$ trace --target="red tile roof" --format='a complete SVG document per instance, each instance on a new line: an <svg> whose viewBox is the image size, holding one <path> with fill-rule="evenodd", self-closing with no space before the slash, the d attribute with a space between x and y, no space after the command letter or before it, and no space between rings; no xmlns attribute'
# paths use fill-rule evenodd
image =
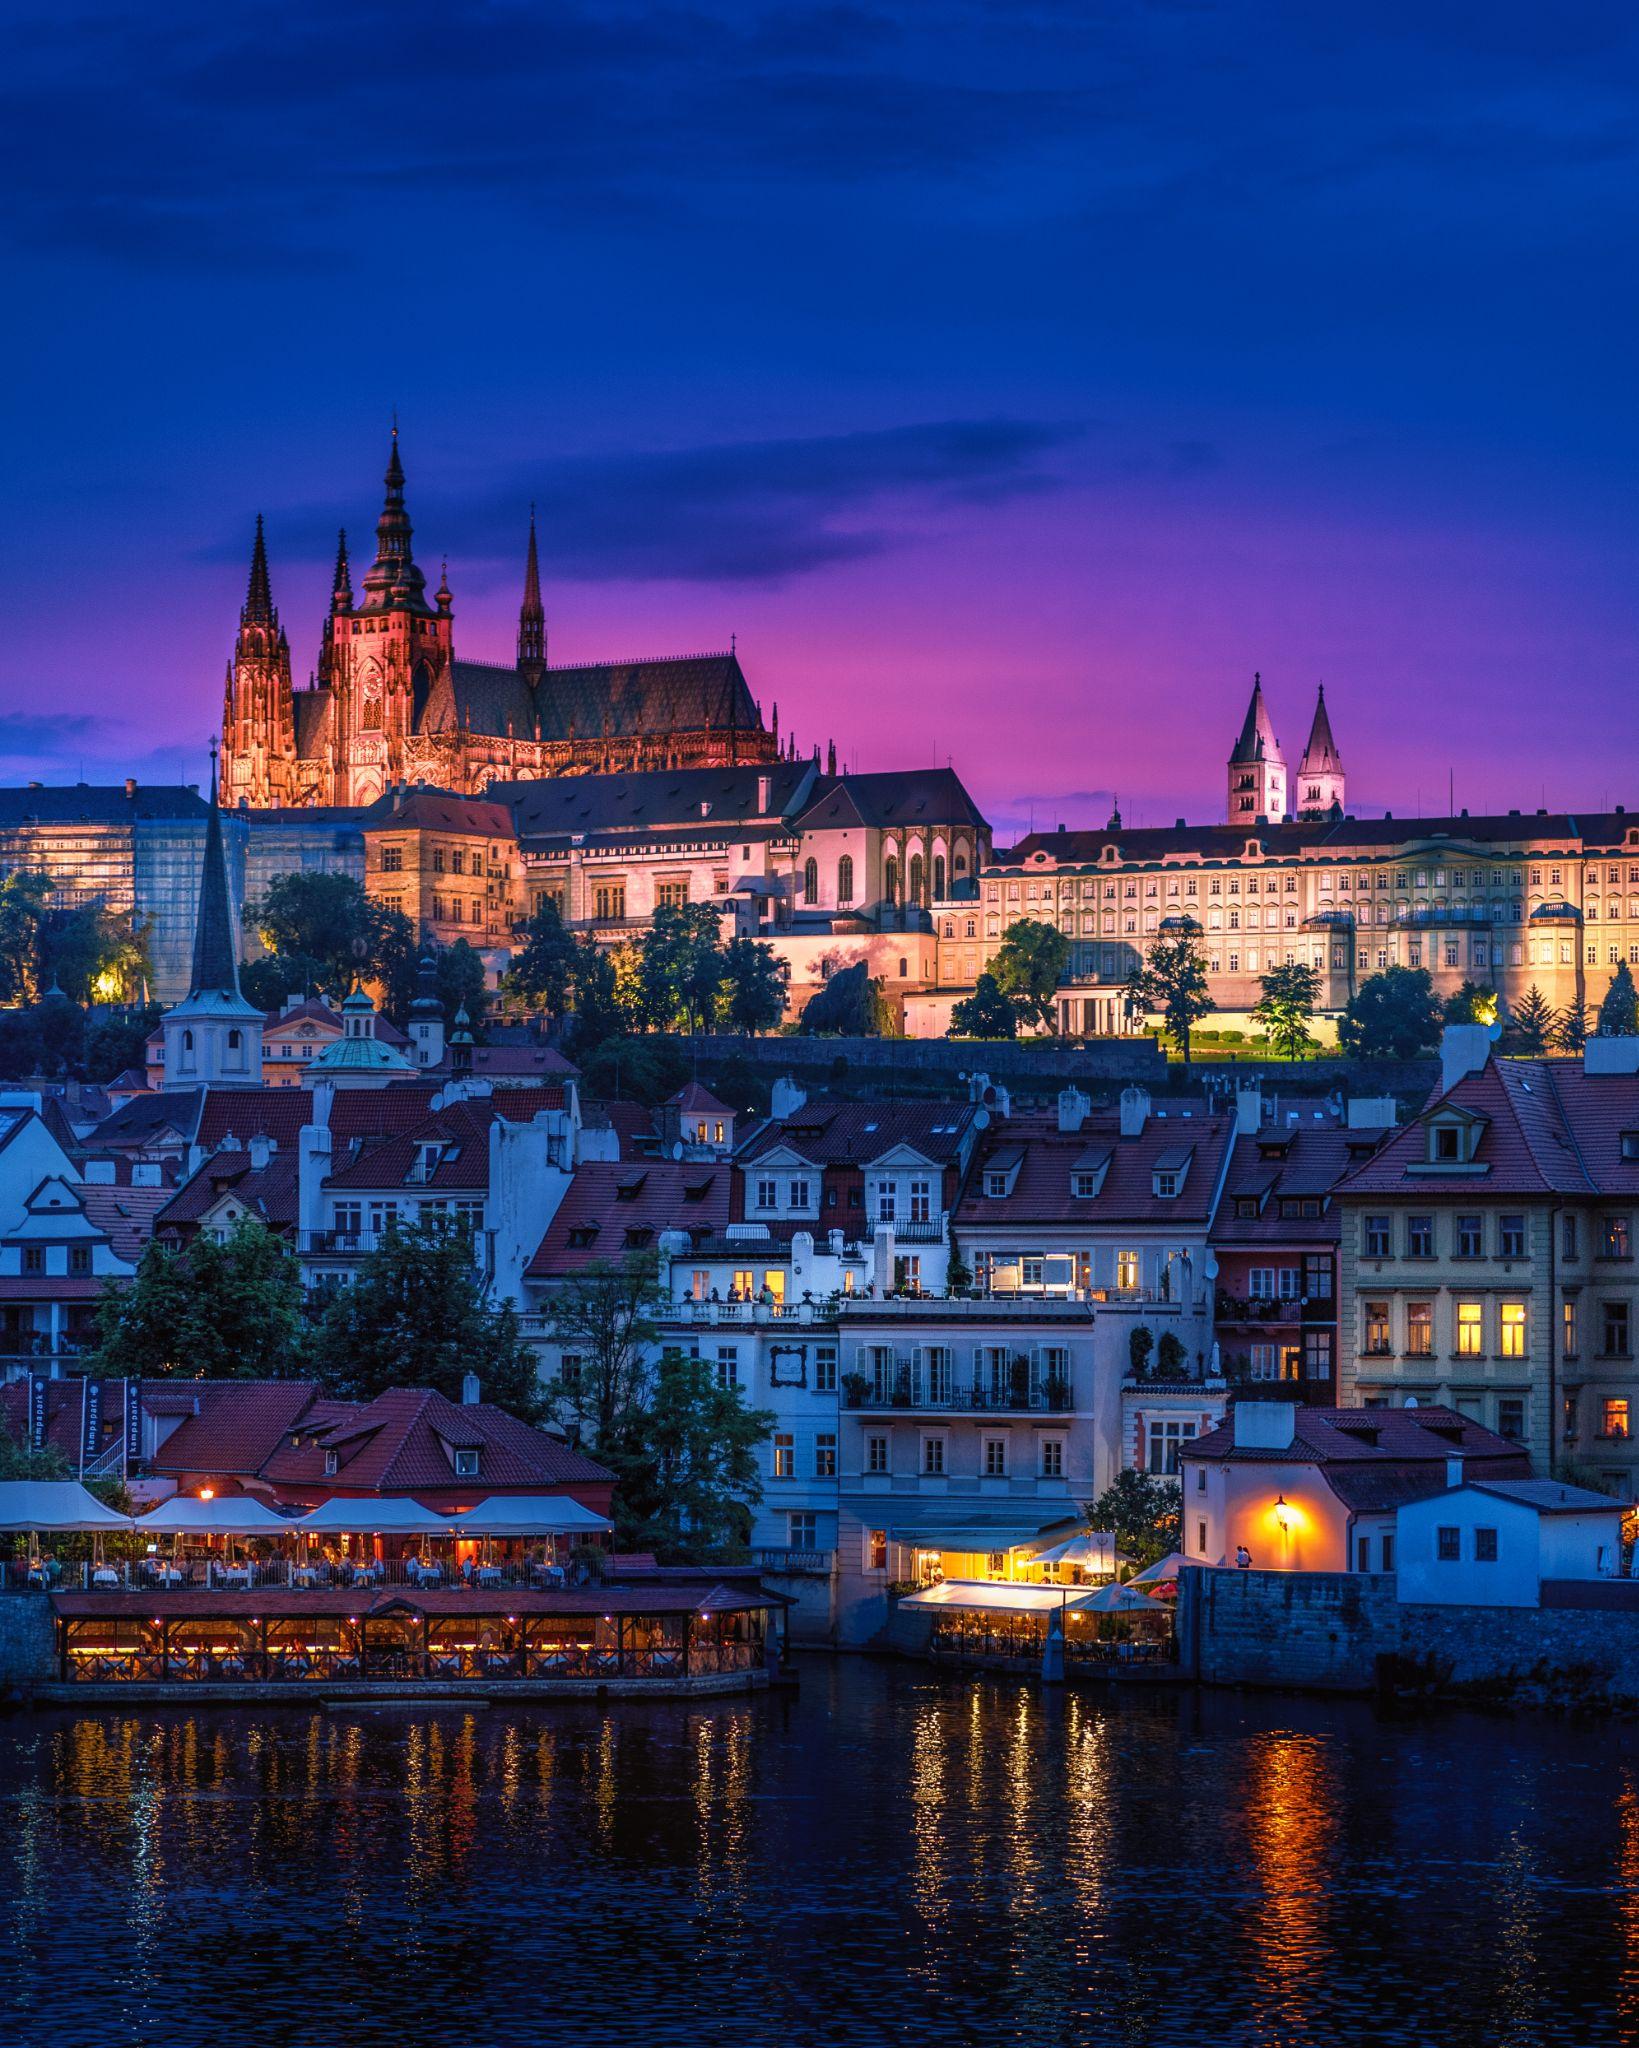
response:
<svg viewBox="0 0 1639 2048"><path fill-rule="evenodd" d="M763 1123L740 1151L740 1162L749 1165L776 1148L788 1147L814 1166L864 1166L903 1144L935 1162L955 1162L974 1128L975 1106L966 1102L916 1101L848 1101L817 1097L783 1118Z"/></svg>
<svg viewBox="0 0 1639 2048"><path fill-rule="evenodd" d="M184 1418L147 1462L155 1472L256 1476L319 1392L318 1383L307 1380L277 1381L197 1381L181 1387L165 1382L144 1382L144 1400L151 1389L195 1394L197 1412Z"/></svg>
<svg viewBox="0 0 1639 2048"><path fill-rule="evenodd" d="M1565 1106L1574 1099L1590 1135L1624 1096L1639 1126L1639 1080L1623 1076L1601 1112L1587 1090L1597 1090L1606 1076L1587 1081L1577 1068L1560 1080L1555 1062L1490 1060L1481 1072L1465 1075L1345 1180L1341 1192L1349 1198L1390 1195L1445 1199L1457 1196L1590 1195L1597 1192ZM1453 1105L1483 1120L1474 1153L1475 1174L1418 1172L1428 1161L1427 1120Z"/></svg>
<svg viewBox="0 0 1639 2048"><path fill-rule="evenodd" d="M625 1100L601 1101L583 1098L581 1104L583 1126L590 1129L611 1127L617 1135L620 1159L627 1160L640 1156L644 1148L652 1148L657 1138L653 1113L642 1104Z"/></svg>
<svg viewBox="0 0 1639 2048"><path fill-rule="evenodd" d="M314 1487L318 1496L336 1492L437 1493L440 1489L481 1487L487 1493L609 1483L610 1472L563 1442L487 1403L455 1404L429 1389L391 1389L369 1404L327 1403L324 1413L303 1420L298 1445L283 1441L262 1461L261 1476L281 1489ZM478 1475L457 1478L446 1445L480 1450ZM338 1452L338 1470L325 1473L326 1452Z"/></svg>
<svg viewBox="0 0 1639 2048"><path fill-rule="evenodd" d="M231 1193L273 1230L294 1228L298 1207L298 1156L295 1150L277 1150L263 1168L254 1168L246 1151L234 1149L215 1154L165 1202L152 1224L160 1232L187 1232L226 1195Z"/></svg>
<svg viewBox="0 0 1639 2048"><path fill-rule="evenodd" d="M526 1272L529 1278L550 1279L600 1263L618 1264L628 1252L653 1248L663 1230L676 1229L707 1236L723 1232L729 1218L730 1172L727 1165L651 1160L628 1163L592 1162L579 1166Z"/></svg>
<svg viewBox="0 0 1639 2048"><path fill-rule="evenodd" d="M1530 1462L1519 1446L1451 1408L1434 1405L1377 1409L1295 1406L1294 1439L1284 1449L1237 1443L1234 1408L1224 1423L1192 1440L1181 1452L1186 1459L1242 1463L1311 1463L1319 1465L1415 1465L1457 1458L1490 1476L1528 1476Z"/></svg>
<svg viewBox="0 0 1639 2048"><path fill-rule="evenodd" d="M1341 1212L1331 1198L1341 1181L1357 1168L1367 1147L1375 1142L1374 1135L1333 1127L1302 1126L1236 1138L1211 1237L1212 1245L1230 1250L1240 1246L1256 1249L1280 1245L1334 1246L1340 1239ZM1319 1215L1283 1214L1283 1202L1319 1199ZM1257 1215L1237 1215L1238 1200L1258 1200Z"/></svg>
<svg viewBox="0 0 1639 2048"><path fill-rule="evenodd" d="M96 1228L106 1233L115 1256L129 1263L135 1263L152 1234L157 1216L173 1197L168 1187L140 1187L87 1184L80 1189L85 1216Z"/></svg>
<svg viewBox="0 0 1639 2048"><path fill-rule="evenodd" d="M735 1112L696 1080L691 1080L669 1100L668 1107L674 1107L682 1113L703 1113L709 1115L733 1116Z"/></svg>
<svg viewBox="0 0 1639 2048"><path fill-rule="evenodd" d="M1131 1222L1204 1224L1211 1216L1234 1120L1219 1116L1151 1118L1138 1136L1122 1137L1117 1118L1089 1119L1075 1132L1061 1132L1054 1121L1010 1118L983 1132L954 1219L960 1229L1045 1223L1097 1227ZM1154 1175L1159 1168L1177 1171L1188 1161L1179 1194L1166 1198L1154 1192ZM1072 1192L1075 1171L1102 1173L1096 1195L1078 1196ZM1009 1191L1000 1197L984 1193L986 1171L1005 1170L1011 1175Z"/></svg>

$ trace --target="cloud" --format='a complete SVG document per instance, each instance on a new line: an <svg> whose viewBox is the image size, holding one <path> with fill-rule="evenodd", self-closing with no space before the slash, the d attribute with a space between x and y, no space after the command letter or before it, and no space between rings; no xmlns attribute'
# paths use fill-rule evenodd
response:
<svg viewBox="0 0 1639 2048"><path fill-rule="evenodd" d="M717 444L523 464L501 485L464 498L439 493L435 479L417 480L410 452L412 511L420 527L451 536L459 559L515 562L520 551L525 506L536 502L543 550L560 576L592 581L619 580L771 585L908 544L952 512L977 505L989 507L1062 489L1069 480L1054 463L1084 432L1074 423L1010 419L938 421L827 436ZM338 520L334 505L309 506L270 516L270 543L278 555L305 560L327 559ZM211 547L210 558L238 562L246 545L241 532Z"/></svg>

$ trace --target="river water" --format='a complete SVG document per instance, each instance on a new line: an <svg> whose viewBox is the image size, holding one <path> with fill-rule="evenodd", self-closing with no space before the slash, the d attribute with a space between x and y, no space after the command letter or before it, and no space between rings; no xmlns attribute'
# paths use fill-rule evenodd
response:
<svg viewBox="0 0 1639 2048"><path fill-rule="evenodd" d="M1639 2040L1639 1745L1624 1724L1446 1714L1394 1721L1363 1705L1171 1691L1105 1699L854 1660L801 1659L801 1693L715 1703L348 1712L180 1710L18 1716L0 1723L0 2042L41 2048L322 2044L489 2047L513 2043L1054 2044L1560 2044L1573 2048Z"/></svg>

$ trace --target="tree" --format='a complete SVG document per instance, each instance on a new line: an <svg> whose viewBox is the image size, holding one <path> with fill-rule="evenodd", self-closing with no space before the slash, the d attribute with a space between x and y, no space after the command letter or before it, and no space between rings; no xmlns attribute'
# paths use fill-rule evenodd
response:
<svg viewBox="0 0 1639 2048"><path fill-rule="evenodd" d="M1304 962L1288 962L1271 967L1260 979L1260 998L1250 1014L1263 1027L1276 1050L1293 1060L1315 1048L1316 1041L1308 1029L1321 995L1320 970Z"/></svg>
<svg viewBox="0 0 1639 2048"><path fill-rule="evenodd" d="M15 1436L0 1422L0 1482L24 1480L65 1480L74 1477L68 1461L58 1449L48 1444L37 1450Z"/></svg>
<svg viewBox="0 0 1639 2048"><path fill-rule="evenodd" d="M988 972L980 973L972 995L954 1004L950 1014L949 1036L973 1039L1012 1039L1017 1035L1018 1011L999 988L994 975Z"/></svg>
<svg viewBox="0 0 1639 2048"><path fill-rule="evenodd" d="M1085 1511L1093 1528L1114 1533L1118 1550L1149 1566L1179 1546L1181 1493L1178 1484L1161 1475L1124 1468L1101 1496Z"/></svg>
<svg viewBox="0 0 1639 2048"><path fill-rule="evenodd" d="M878 1036L877 984L869 975L866 961L862 960L837 968L804 1007L797 1029L802 1035Z"/></svg>
<svg viewBox="0 0 1639 2048"><path fill-rule="evenodd" d="M40 1072L43 1057L40 1033L33 1009L0 1009L0 1079L21 1080Z"/></svg>
<svg viewBox="0 0 1639 2048"><path fill-rule="evenodd" d="M648 1028L664 1030L679 1027L690 1033L698 1032L711 1014L724 973L720 915L710 904L659 904L648 929L639 942L639 984L644 1023Z"/></svg>
<svg viewBox="0 0 1639 2048"><path fill-rule="evenodd" d="M148 972L146 932L128 912L112 912L101 898L71 909L51 912L41 932L42 976L77 1003L133 1002L142 994Z"/></svg>
<svg viewBox="0 0 1639 2048"><path fill-rule="evenodd" d="M1428 970L1394 966L1367 978L1348 1002L1338 1025L1339 1046L1351 1057L1413 1058L1438 1044L1443 1016Z"/></svg>
<svg viewBox="0 0 1639 2048"><path fill-rule="evenodd" d="M1555 1041L1560 1016L1547 1001L1534 982L1507 1018L1506 1035L1510 1049L1526 1056L1539 1056L1547 1052Z"/></svg>
<svg viewBox="0 0 1639 2048"><path fill-rule="evenodd" d="M1554 1042L1557 1049L1572 1054L1579 1054L1584 1050L1589 1034L1588 1012L1585 999L1578 995L1567 1007L1559 1019Z"/></svg>
<svg viewBox="0 0 1639 2048"><path fill-rule="evenodd" d="M147 1041L163 1014L157 1004L142 1008L106 1014L92 1020L87 1028L83 1058L84 1079L95 1084L104 1084L128 1069L145 1070Z"/></svg>
<svg viewBox="0 0 1639 2048"><path fill-rule="evenodd" d="M1496 1021L1499 1007L1498 991L1491 985L1477 983L1465 978L1458 991L1446 999L1442 1010L1445 1024L1458 1026L1474 1024L1489 1025Z"/></svg>
<svg viewBox="0 0 1639 2048"><path fill-rule="evenodd" d="M720 1004L726 1024L750 1037L776 1028L784 1017L790 973L789 963L777 956L771 946L749 938L735 937L723 951Z"/></svg>
<svg viewBox="0 0 1639 2048"><path fill-rule="evenodd" d="M0 877L0 1003L15 1005L33 1002L41 985L42 939L52 887L51 878L41 869L16 868Z"/></svg>
<svg viewBox="0 0 1639 2048"><path fill-rule="evenodd" d="M752 1509L763 1496L757 1453L775 1423L773 1411L750 1409L737 1385L719 1383L713 1363L669 1349L645 1381L643 1396L598 1443L596 1455L616 1472L614 1511L618 1545L625 1550L652 1551L661 1563L730 1562L743 1556L750 1532Z"/></svg>
<svg viewBox="0 0 1639 2048"><path fill-rule="evenodd" d="M1057 1032L1057 990L1070 956L1070 940L1053 925L1030 919L1021 919L1008 926L990 963L990 973L999 992L1013 1005L1020 1023L1047 1033Z"/></svg>
<svg viewBox="0 0 1639 2048"><path fill-rule="evenodd" d="M572 1421L596 1447L609 1442L643 1398L647 1356L658 1341L657 1318L667 1298L655 1252L630 1253L619 1265L600 1260L569 1276L555 1294L548 1309L553 1336L563 1352L580 1360L573 1380L559 1383L559 1419Z"/></svg>
<svg viewBox="0 0 1639 2048"><path fill-rule="evenodd" d="M591 934L581 934L576 939L573 978L574 1047L577 1059L628 1029L628 1020L618 998L616 968L609 952L599 946Z"/></svg>
<svg viewBox="0 0 1639 2048"><path fill-rule="evenodd" d="M590 1052L580 1056L582 1088L590 1098L633 1100L654 1108L676 1093L690 1077L690 1064L674 1040L660 1035L607 1037Z"/></svg>
<svg viewBox="0 0 1639 2048"><path fill-rule="evenodd" d="M312 1338L312 1368L334 1391L365 1402L393 1386L427 1387L459 1403L466 1373L476 1373L484 1398L531 1422L540 1418L547 1409L534 1354L521 1338L510 1302L495 1310L488 1304L471 1231L465 1225L429 1217L412 1224L394 1224L360 1262L352 1281L335 1290L326 1302Z"/></svg>
<svg viewBox="0 0 1639 2048"><path fill-rule="evenodd" d="M1182 1056L1186 1072L1190 1066L1192 1026L1217 1008L1208 989L1206 965L1193 932L1186 932L1176 939L1158 941L1151 946L1145 964L1132 970L1126 983L1131 1000L1145 1010L1161 1012L1165 1030Z"/></svg>
<svg viewBox="0 0 1639 2048"><path fill-rule="evenodd" d="M508 993L526 1002L538 1005L556 1020L566 1014L576 978L576 947L554 900L544 897L534 915L518 929L519 943L505 981Z"/></svg>
<svg viewBox="0 0 1639 2048"><path fill-rule="evenodd" d="M1639 995L1627 962L1619 964L1599 1008L1597 1029L1600 1037L1639 1037Z"/></svg>
<svg viewBox="0 0 1639 2048"><path fill-rule="evenodd" d="M465 1009L469 1023L476 1036L481 1037L489 1000L485 966L481 956L463 936L435 954L435 986L444 1011L446 1029L453 1029L458 1011Z"/></svg>
<svg viewBox="0 0 1639 2048"><path fill-rule="evenodd" d="M254 960L241 963L239 970L240 989L243 996L257 1008L274 1015L282 1013L288 1001L316 994L325 986L326 975L323 963L303 956L283 955L263 955ZM326 989L340 1000L340 993Z"/></svg>
<svg viewBox="0 0 1639 2048"><path fill-rule="evenodd" d="M1144 1380L1148 1373L1148 1362L1154 1347L1153 1333L1147 1325L1137 1324L1129 1332L1129 1362L1131 1375L1134 1380Z"/></svg>
<svg viewBox="0 0 1639 2048"><path fill-rule="evenodd" d="M92 1372L117 1376L236 1378L297 1377L305 1368L307 1331L299 1269L282 1244L256 1219L246 1215L235 1226L224 1244L202 1233L178 1252L150 1239L130 1284L108 1286L97 1308L98 1345L90 1363Z"/></svg>
<svg viewBox="0 0 1639 2048"><path fill-rule="evenodd" d="M52 1078L82 1070L86 1030L86 1011L53 985L35 1006L33 1015L40 1042L39 1072Z"/></svg>
<svg viewBox="0 0 1639 2048"><path fill-rule="evenodd" d="M361 883L344 874L300 871L274 877L262 898L247 908L247 920L269 952L278 958L281 994L320 985L339 998L358 980L373 980L381 989L383 1011L402 1026L416 992L420 956L414 925L402 912L370 899Z"/></svg>

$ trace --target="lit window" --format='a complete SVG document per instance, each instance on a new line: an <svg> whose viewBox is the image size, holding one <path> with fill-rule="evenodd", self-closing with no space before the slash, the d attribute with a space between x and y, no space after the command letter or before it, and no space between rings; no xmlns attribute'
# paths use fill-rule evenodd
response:
<svg viewBox="0 0 1639 2048"><path fill-rule="evenodd" d="M1459 1356L1476 1358L1483 1355L1483 1304L1477 1301L1460 1301L1457 1305L1457 1351Z"/></svg>
<svg viewBox="0 0 1639 2048"><path fill-rule="evenodd" d="M793 1434L775 1434L773 1441L773 1478L778 1479L792 1479L795 1475L795 1452Z"/></svg>
<svg viewBox="0 0 1639 2048"><path fill-rule="evenodd" d="M1523 1358L1526 1354L1526 1306L1520 1302L1503 1302L1500 1312L1500 1354L1506 1358Z"/></svg>
<svg viewBox="0 0 1639 2048"><path fill-rule="evenodd" d="M1625 1438L1629 1435L1629 1400L1625 1397L1606 1398L1603 1403L1602 1416L1602 1432L1606 1437Z"/></svg>

